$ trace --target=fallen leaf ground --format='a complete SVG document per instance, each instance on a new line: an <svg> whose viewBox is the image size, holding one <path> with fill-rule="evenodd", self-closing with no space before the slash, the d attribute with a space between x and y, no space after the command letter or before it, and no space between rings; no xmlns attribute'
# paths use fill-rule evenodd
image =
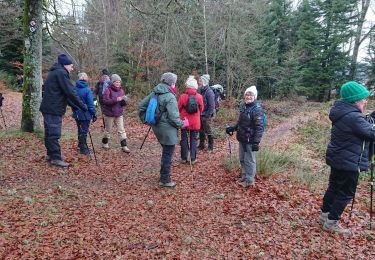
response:
<svg viewBox="0 0 375 260"><path fill-rule="evenodd" d="M324 187L312 193L307 187L292 180L291 173L283 172L268 178L258 178L256 187L250 190L238 187L237 182L238 170L228 170L224 164L228 157L226 139L216 139L215 151L212 155L205 151L198 154L199 163L195 164L191 172L189 165L179 165L179 147L174 154L172 177L179 184L173 189L159 188L157 184L160 161L160 147L152 133L143 148L138 150L148 129L137 121L134 112L126 115L126 127L132 152L129 156L122 152L115 136L111 139L111 150L105 151L100 148L101 130L100 119L92 128L92 135L100 167L96 166L94 160L77 154L76 131L73 120L68 117L64 118L62 149L64 158L73 165L66 170L46 165L44 143L37 134L19 133L14 130L19 128L22 94L8 91L5 94L6 101L2 109L8 126L7 130L1 130L0 149L0 259L140 259L163 258L202 259L329 259L375 259L375 242L367 239L375 234L366 232L369 216L364 200L368 200L368 187L364 181L360 184L357 196L356 214L349 219L348 208L342 220L354 233L353 237L347 238L323 232L315 222L318 214ZM283 144L287 153L287 146L294 141L293 128L305 118L320 110L311 106L308 111L299 111L285 122L279 122L268 129L264 141L265 145Z"/></svg>

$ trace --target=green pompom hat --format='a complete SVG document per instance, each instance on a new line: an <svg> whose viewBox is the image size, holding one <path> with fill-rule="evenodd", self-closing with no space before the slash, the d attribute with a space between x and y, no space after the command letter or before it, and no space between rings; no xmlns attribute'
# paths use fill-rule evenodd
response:
<svg viewBox="0 0 375 260"><path fill-rule="evenodd" d="M366 98L370 96L370 92L362 85L354 81L349 81L341 86L340 91L340 95L342 100L346 102L352 103Z"/></svg>

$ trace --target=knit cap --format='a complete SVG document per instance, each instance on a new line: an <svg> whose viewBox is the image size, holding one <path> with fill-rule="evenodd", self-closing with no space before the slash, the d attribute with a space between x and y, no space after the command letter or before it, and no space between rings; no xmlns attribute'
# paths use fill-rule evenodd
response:
<svg viewBox="0 0 375 260"><path fill-rule="evenodd" d="M195 76L190 75L187 80L185 84L186 86L186 88L198 89L198 85L197 80L193 77Z"/></svg>
<svg viewBox="0 0 375 260"><path fill-rule="evenodd" d="M246 92L244 94L245 96L247 92L250 92L254 94L254 98L257 99L258 90L257 92L256 86L252 86L248 88L244 91Z"/></svg>
<svg viewBox="0 0 375 260"><path fill-rule="evenodd" d="M209 85L210 77L210 75L209 74L205 74L200 77L202 81L203 85L204 86L205 86Z"/></svg>
<svg viewBox="0 0 375 260"><path fill-rule="evenodd" d="M340 93L341 99L346 102L351 103L364 99L368 97L369 97L370 93L365 87L358 83L354 81L349 81L341 86Z"/></svg>
<svg viewBox="0 0 375 260"><path fill-rule="evenodd" d="M105 68L101 70L101 75L105 75L109 76L110 74L108 70L108 69Z"/></svg>
<svg viewBox="0 0 375 260"><path fill-rule="evenodd" d="M111 82L120 81L121 82L122 81L119 75L117 74L112 74L111 78Z"/></svg>
<svg viewBox="0 0 375 260"><path fill-rule="evenodd" d="M177 75L173 73L169 72L162 74L161 79L161 80L159 81L164 82L169 85L175 84L177 81Z"/></svg>
<svg viewBox="0 0 375 260"><path fill-rule="evenodd" d="M65 54L62 54L58 55L58 63L62 65L68 65L73 64L72 59L71 61L70 57Z"/></svg>

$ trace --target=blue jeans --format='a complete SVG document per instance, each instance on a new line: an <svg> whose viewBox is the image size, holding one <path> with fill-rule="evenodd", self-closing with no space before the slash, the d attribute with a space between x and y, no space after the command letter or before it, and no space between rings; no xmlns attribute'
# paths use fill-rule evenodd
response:
<svg viewBox="0 0 375 260"><path fill-rule="evenodd" d="M62 116L55 115L49 114L43 114L44 122L44 128L45 132L44 139L45 146L47 150L47 154L51 160L60 160L62 159L61 154L61 150L59 142L59 140L61 136L62 120Z"/></svg>
<svg viewBox="0 0 375 260"><path fill-rule="evenodd" d="M198 132L197 130L189 130L183 129L181 132L181 143L180 141L181 147L181 159L183 160L187 160L187 153L189 147L190 149L190 155L191 161L195 161L196 159L196 136ZM190 136L188 136L188 133L190 133ZM188 140L189 137L189 142ZM189 145L190 143L190 147Z"/></svg>
<svg viewBox="0 0 375 260"><path fill-rule="evenodd" d="M160 178L160 182L166 183L171 182L171 178L170 176L172 159L175 147L175 145L163 145L162 143L162 154L161 161Z"/></svg>
<svg viewBox="0 0 375 260"><path fill-rule="evenodd" d="M345 208L354 197L356 190L359 175L358 171L348 171L338 170L332 167L329 179L329 185L323 199L323 204L321 208L322 212L329 212L328 218L331 220L339 220Z"/></svg>

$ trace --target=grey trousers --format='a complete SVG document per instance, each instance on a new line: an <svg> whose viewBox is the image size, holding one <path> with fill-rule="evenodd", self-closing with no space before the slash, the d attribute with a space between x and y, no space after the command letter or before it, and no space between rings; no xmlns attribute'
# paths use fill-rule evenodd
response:
<svg viewBox="0 0 375 260"><path fill-rule="evenodd" d="M253 183L255 181L256 169L256 152L251 150L251 144L246 144L246 152L245 149L244 144L240 142L239 145L239 158L241 165L241 181Z"/></svg>

